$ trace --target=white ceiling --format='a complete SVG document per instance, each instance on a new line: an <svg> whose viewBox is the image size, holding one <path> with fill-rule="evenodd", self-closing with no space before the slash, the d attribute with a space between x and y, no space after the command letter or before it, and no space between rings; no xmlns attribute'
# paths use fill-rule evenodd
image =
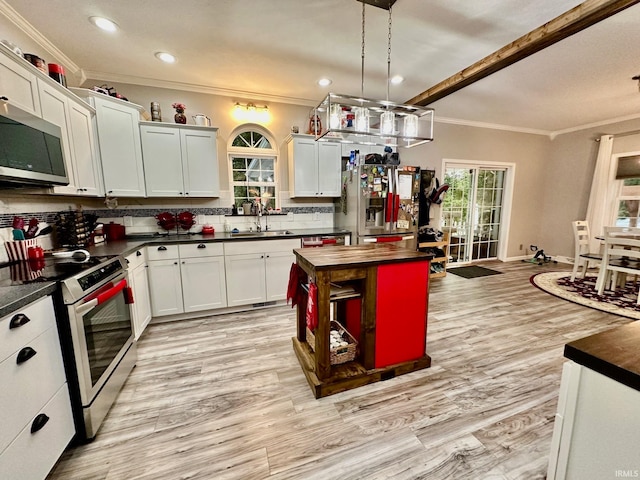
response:
<svg viewBox="0 0 640 480"><path fill-rule="evenodd" d="M355 0L86 0L0 0L18 13L63 54L89 78L115 82L159 86L227 95L241 99L292 103L314 106L330 91L359 96L361 87L361 3ZM640 5L635 6L430 105L436 109L436 120L497 125L543 133L560 132L640 115L640 91L631 77L640 73ZM407 80L399 86L390 86L390 100L402 103L582 2L578 0L474 0L398 0L392 10L391 74L401 74ZM366 12L365 97L386 98L388 11L368 6ZM104 16L116 22L121 29L113 35L100 31L87 20L92 15ZM179 59L175 65L162 64L153 56L156 51L169 51ZM320 88L315 82L324 75L334 80L330 87Z"/></svg>

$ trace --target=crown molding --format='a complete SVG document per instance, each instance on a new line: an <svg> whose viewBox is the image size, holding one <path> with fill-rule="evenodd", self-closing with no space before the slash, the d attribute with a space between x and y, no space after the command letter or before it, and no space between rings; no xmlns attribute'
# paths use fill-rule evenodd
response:
<svg viewBox="0 0 640 480"><path fill-rule="evenodd" d="M319 103L318 98L313 100L302 98L273 95L255 92L216 87L187 83L162 80L149 78L103 72L84 70L85 78L96 80L130 84L144 86L216 95L239 98L249 98L255 101L272 102L304 106L315 107Z"/></svg>
<svg viewBox="0 0 640 480"><path fill-rule="evenodd" d="M442 117L438 117L437 114L434 118L434 123L440 123L457 125L499 130L546 136L550 136L552 133L551 131L536 129L517 127L505 125L482 122Z"/></svg>
<svg viewBox="0 0 640 480"><path fill-rule="evenodd" d="M28 22L4 0L0 0L0 13L18 28L39 45L49 54L65 66L67 72L77 77L82 74L79 66L68 57Z"/></svg>
<svg viewBox="0 0 640 480"><path fill-rule="evenodd" d="M640 113L625 116L582 125L574 127L567 129L555 131L550 133L550 137L552 140L561 135L598 127L626 121L633 120L640 118Z"/></svg>

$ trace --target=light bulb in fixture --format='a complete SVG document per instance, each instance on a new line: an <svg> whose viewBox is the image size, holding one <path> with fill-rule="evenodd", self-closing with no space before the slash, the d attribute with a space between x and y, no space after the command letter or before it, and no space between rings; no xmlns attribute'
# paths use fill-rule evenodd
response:
<svg viewBox="0 0 640 480"><path fill-rule="evenodd" d="M391 111L386 111L381 114L380 119L380 133L386 135L390 135L394 133L395 125L395 114Z"/></svg>
<svg viewBox="0 0 640 480"><path fill-rule="evenodd" d="M158 59L166 63L175 63L176 59L173 55L167 52L156 52L155 55Z"/></svg>
<svg viewBox="0 0 640 480"><path fill-rule="evenodd" d="M399 75L396 75L392 77L390 81L392 85L397 85L403 82L404 80L404 78L403 77Z"/></svg>
<svg viewBox="0 0 640 480"><path fill-rule="evenodd" d="M318 85L324 87L328 86L332 84L332 80L328 78L323 78L317 81Z"/></svg>
<svg viewBox="0 0 640 480"><path fill-rule="evenodd" d="M418 123L419 119L417 115L409 114L404 117L403 126L404 132L404 136L414 138L418 136Z"/></svg>
<svg viewBox="0 0 640 480"><path fill-rule="evenodd" d="M88 19L95 25L102 30L109 32L114 32L118 30L118 26L110 20L102 17L93 16Z"/></svg>
<svg viewBox="0 0 640 480"><path fill-rule="evenodd" d="M332 104L330 110L329 123L331 129L339 129L341 125L341 119L342 109L341 105L337 104Z"/></svg>
<svg viewBox="0 0 640 480"><path fill-rule="evenodd" d="M369 110L365 107L354 107L355 125L355 130L358 132L368 133L370 128L369 123Z"/></svg>

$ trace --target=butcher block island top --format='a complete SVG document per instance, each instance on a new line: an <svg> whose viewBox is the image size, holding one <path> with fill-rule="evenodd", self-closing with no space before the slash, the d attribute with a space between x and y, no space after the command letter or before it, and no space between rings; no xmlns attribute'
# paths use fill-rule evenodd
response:
<svg viewBox="0 0 640 480"><path fill-rule="evenodd" d="M307 293L297 304L297 334L292 340L294 350L313 393L318 398L429 367L432 361L426 352L429 262L433 255L385 244L361 245L298 249L294 250L297 266L304 274L299 286L304 292L311 291L310 285L315 284L317 291L315 301L317 325L312 332L307 323ZM330 345L331 326L346 329L357 342L355 358L343 362Z"/></svg>

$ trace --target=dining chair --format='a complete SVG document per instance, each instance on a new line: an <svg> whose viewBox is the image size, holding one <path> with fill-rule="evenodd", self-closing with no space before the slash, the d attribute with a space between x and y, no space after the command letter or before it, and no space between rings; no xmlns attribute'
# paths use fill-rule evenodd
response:
<svg viewBox="0 0 640 480"><path fill-rule="evenodd" d="M574 266L570 279L573 283L579 270L582 265L582 272L579 278L584 278L591 262L598 263L602 261L602 254L588 251L591 238L588 221L584 220L580 221L573 221L572 224L574 236L575 251L574 258Z"/></svg>
<svg viewBox="0 0 640 480"><path fill-rule="evenodd" d="M605 226L605 242L602 260L597 285L597 294L602 295L610 277L611 277L610 287L613 291L618 285L618 275L623 274L623 281L628 273L635 276L640 275L640 235L632 234L622 235L618 229L613 230ZM640 292L635 303L640 304Z"/></svg>

